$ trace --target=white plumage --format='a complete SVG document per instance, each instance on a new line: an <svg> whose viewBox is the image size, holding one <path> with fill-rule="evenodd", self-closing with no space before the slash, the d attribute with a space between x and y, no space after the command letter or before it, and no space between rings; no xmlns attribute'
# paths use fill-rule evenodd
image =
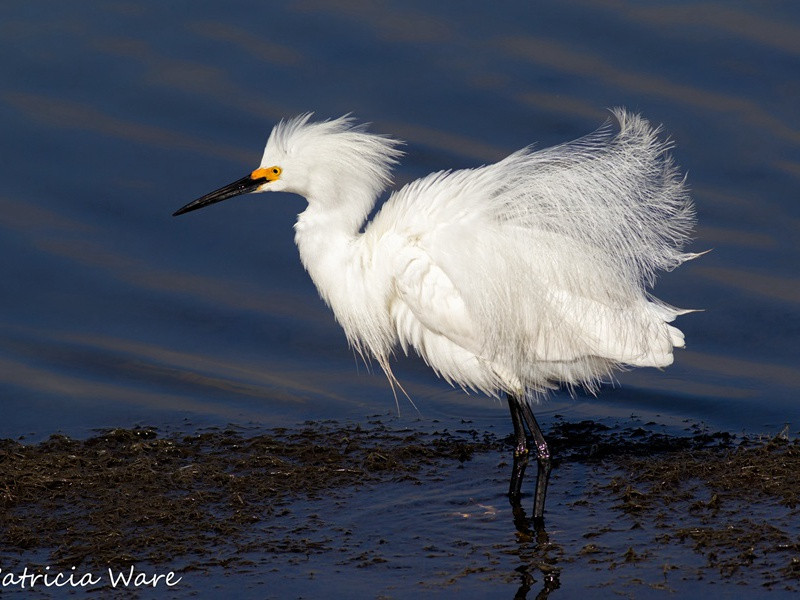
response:
<svg viewBox="0 0 800 600"><path fill-rule="evenodd" d="M434 173L393 193L370 224L361 230L367 215L389 179L389 170L399 156L396 140L368 133L347 118L312 124L308 114L277 125L270 138L260 166L281 165L281 179L260 187L297 193L308 198L308 207L298 218L295 237L303 263L353 345L363 356L375 358L392 380L389 358L398 345L406 352L413 348L446 381L494 396L503 391L522 396L561 384L593 387L616 368L628 365L663 367L672 363L672 347L683 347L683 335L669 323L682 312L651 298L647 292L658 270L670 270L692 256L681 252L695 218L685 185L667 153L669 146L644 119L617 109L618 132L610 122L585 138L540 151L522 150L497 163L474 169Z"/></svg>
<svg viewBox="0 0 800 600"><path fill-rule="evenodd" d="M313 123L307 114L278 124L270 135L259 169L241 180L186 205L177 215L247 191L287 191L305 196L309 205L297 218L295 239L304 265L353 346L363 357L376 359L394 385L390 362L394 350L415 351L447 382L495 396L504 392L516 401L537 399L544 390L561 385L593 389L616 369L631 366L665 367L673 362L673 347L684 347L683 333L668 323L684 312L665 304L648 294L659 270L670 270L696 255L681 252L694 223L694 210L684 182L668 154L670 146L646 120L617 108L615 118L582 139L538 151L523 149L499 162L473 169L437 172L394 191L370 224L365 222L400 155L398 141L368 132L348 117ZM520 419L524 417L532 432L539 426L511 403L521 453L527 453Z"/></svg>

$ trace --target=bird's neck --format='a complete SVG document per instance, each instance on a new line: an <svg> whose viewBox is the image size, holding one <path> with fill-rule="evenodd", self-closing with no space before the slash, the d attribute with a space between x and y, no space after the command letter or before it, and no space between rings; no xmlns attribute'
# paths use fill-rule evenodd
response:
<svg viewBox="0 0 800 600"><path fill-rule="evenodd" d="M337 320L343 328L351 345L363 355L385 360L392 344L391 327L385 300L390 284L390 274L387 269L376 269L365 235L360 232L368 211L374 202L374 198L364 202L365 209L356 213L351 202L346 206L317 203L310 197L308 208L298 216L295 238L302 262L324 300L332 309Z"/></svg>
<svg viewBox="0 0 800 600"><path fill-rule="evenodd" d="M309 197L307 209L299 215L295 227L295 240L298 247L302 264L309 273L322 297L335 309L335 296L339 293L353 293L343 288L359 284L357 271L354 267L360 262L355 256L360 245L355 242L362 237L360 231L366 219L367 213L374 203L374 199L363 196L352 201L336 203L321 201L317 198Z"/></svg>

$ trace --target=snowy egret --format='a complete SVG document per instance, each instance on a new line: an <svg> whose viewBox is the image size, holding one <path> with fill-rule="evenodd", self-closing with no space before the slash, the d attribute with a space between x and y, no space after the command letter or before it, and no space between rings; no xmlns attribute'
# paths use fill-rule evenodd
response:
<svg viewBox="0 0 800 600"><path fill-rule="evenodd" d="M305 196L308 204L295 223L295 239L303 264L357 353L380 364L394 390L399 384L390 370L390 357L398 346L407 354L412 347L440 377L462 388L508 399L516 445L508 498L519 516L521 487L529 452L526 426L534 441L538 470L533 510L534 524L541 526L550 467L550 451L531 408L552 388L581 386L592 392L617 369L633 366L665 367L673 362L673 347L684 347L684 335L669 323L685 312L659 301L649 294L658 270L670 270L696 255L682 252L694 223L694 209L684 182L668 153L670 146L644 118L615 109L616 124L610 120L593 133L571 142L538 151L525 148L494 164L471 169L438 172L408 184L391 195L371 222L364 224L401 154L398 140L371 133L348 117L312 123L309 113L279 123L271 132L259 167L246 176L179 208L175 216L248 192L285 191Z"/></svg>

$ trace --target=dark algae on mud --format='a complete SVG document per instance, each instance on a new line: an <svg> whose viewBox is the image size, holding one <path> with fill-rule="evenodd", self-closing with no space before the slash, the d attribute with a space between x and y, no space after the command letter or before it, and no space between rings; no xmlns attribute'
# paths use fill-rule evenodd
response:
<svg viewBox="0 0 800 600"><path fill-rule="evenodd" d="M449 468L478 469L476 456L495 457L496 477L504 476L513 435L504 439L464 427L454 431L393 428L375 419L364 426L333 422L309 422L294 428L255 431L231 426L189 434L161 433L154 428L116 429L81 441L58 435L36 444L0 440L0 558L5 572L24 564L46 564L67 569L150 564L183 572L221 567L232 573L254 568L254 557L280 556L305 560L323 553L334 553L337 561L363 569L391 568L391 540L366 541L318 507L332 498L346 506L363 486L417 485L416 498L428 496ZM782 436L753 438L695 428L685 435L667 435L648 425L555 420L546 432L558 456L553 474L567 478L571 468L583 478L581 496L562 501L571 522L559 524L542 538L522 539L509 528L505 537L475 551L482 559L420 585L449 587L468 577L522 580L521 590L544 587L545 593L559 588L559 573L576 563L607 575L611 587L673 589L675 581L723 581L776 589L796 590L800 573L800 528L796 520L800 485L800 442ZM649 565L664 573L662 582L640 580L631 566ZM508 557L519 566L509 570Z"/></svg>
<svg viewBox="0 0 800 600"><path fill-rule="evenodd" d="M37 445L24 445L10 439L0 442L0 526L3 532L0 553L5 565L27 551L46 550L52 564L68 568L88 562L99 566L145 561L159 565L183 556L205 566L233 562L243 549L271 552L312 553L326 549L328 541L293 535L269 536L270 527L253 529L290 513L292 500L300 495L311 499L338 489L385 480L416 480L445 461L462 461L497 444L472 432L425 434L409 430L392 431L381 425L344 427L334 423L310 423L295 430L280 429L249 437L234 429L204 431L193 435L160 437L154 428L110 431L83 441L55 435Z"/></svg>

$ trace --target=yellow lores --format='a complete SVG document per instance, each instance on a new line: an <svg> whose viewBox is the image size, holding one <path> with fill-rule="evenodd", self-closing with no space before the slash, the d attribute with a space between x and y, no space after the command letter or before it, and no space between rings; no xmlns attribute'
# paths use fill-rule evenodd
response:
<svg viewBox="0 0 800 600"><path fill-rule="evenodd" d="M268 181L274 181L279 179L281 172L281 168L276 166L272 167L266 168L259 168L255 170L250 174L250 178L255 181L261 179L265 179Z"/></svg>

